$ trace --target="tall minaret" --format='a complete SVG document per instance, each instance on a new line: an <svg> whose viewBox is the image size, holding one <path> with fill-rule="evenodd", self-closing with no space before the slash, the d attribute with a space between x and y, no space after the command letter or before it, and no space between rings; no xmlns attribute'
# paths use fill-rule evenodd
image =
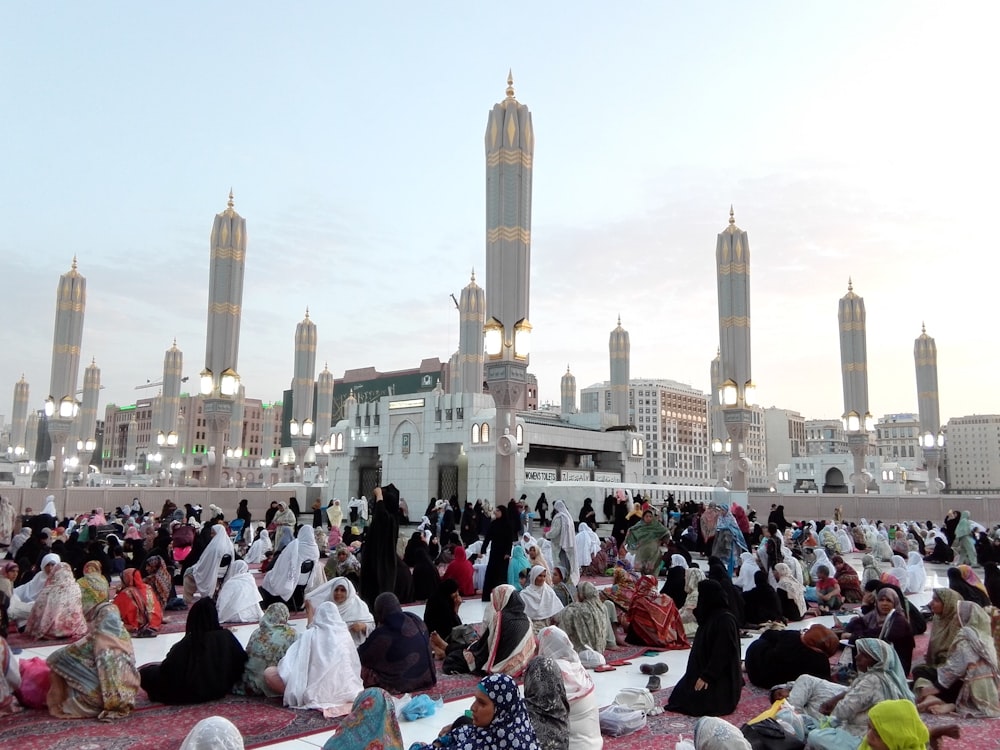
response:
<svg viewBox="0 0 1000 750"><path fill-rule="evenodd" d="M27 460L34 457L27 453L26 431L29 399L29 385L22 374L20 380L15 384L13 396L12 423L10 442L16 461Z"/></svg>
<svg viewBox="0 0 1000 750"><path fill-rule="evenodd" d="M82 403L77 422L77 441L74 447L85 478L87 473L91 457L96 444L95 439L98 406L101 384L101 370L96 366L96 361L92 359L92 363L84 369L83 394Z"/></svg>
<svg viewBox="0 0 1000 750"><path fill-rule="evenodd" d="M617 327L609 334L610 367L611 409L618 417L618 424L623 426L631 423L629 408L630 352L630 338L628 332L621 326L621 319L619 314Z"/></svg>
<svg viewBox="0 0 1000 750"><path fill-rule="evenodd" d="M163 366L160 423L157 427L157 431L164 434L164 445L168 448L176 448L178 441L178 421L183 368L183 353L177 346L175 338L171 348L165 351Z"/></svg>
<svg viewBox="0 0 1000 750"><path fill-rule="evenodd" d="M310 319L307 307L304 319L296 326L295 343L294 375L291 386L292 392L292 446L295 451L297 464L300 470L304 469L304 456L312 438L314 425L312 420L314 393L317 339L317 327Z"/></svg>
<svg viewBox="0 0 1000 750"><path fill-rule="evenodd" d="M232 415L233 402L239 392L238 357L246 249L247 245L246 222L235 210L232 189L230 191L226 209L215 216L210 241L211 249L206 350L206 364L201 379L201 394L206 397L203 408L208 428L208 445L215 450L216 459L209 467L208 487L218 487L221 483L221 470L225 448L224 440Z"/></svg>
<svg viewBox="0 0 1000 750"><path fill-rule="evenodd" d="M317 402L316 407L316 428L315 432L317 443L321 440L325 443L329 441L332 424L333 404L335 381L333 374L328 368L328 363L324 363L324 368L317 378L316 391Z"/></svg>
<svg viewBox="0 0 1000 750"><path fill-rule="evenodd" d="M577 413L577 407L576 403L577 397L577 384L575 376L572 374L568 364L566 372L562 377L560 390L561 394L561 414L566 415Z"/></svg>
<svg viewBox="0 0 1000 750"><path fill-rule="evenodd" d="M62 468L65 445L70 436L77 409L76 395L86 300L86 279L77 271L77 261L75 256L70 271L60 277L57 294L50 387L48 430L52 445L54 468L49 474L48 488L60 488L64 485Z"/></svg>
<svg viewBox="0 0 1000 750"><path fill-rule="evenodd" d="M838 311L844 403L843 423L848 436L848 445L854 460L854 472L851 477L855 493L867 493L869 476L865 469L865 457L868 447L868 434L873 428L873 420L869 411L867 369L866 336L866 313L863 299L854 293L852 282L849 278L847 294L839 300Z"/></svg>
<svg viewBox="0 0 1000 750"><path fill-rule="evenodd" d="M485 291L476 284L474 268L470 282L461 292L459 304L460 321L457 384L459 392L481 394L483 390L484 359L483 354L483 328L485 323L486 309Z"/></svg>
<svg viewBox="0 0 1000 750"><path fill-rule="evenodd" d="M940 428L939 399L937 364L937 353L935 340L926 333L926 327L922 324L922 334L915 340L914 353L921 437L920 441L927 468L927 484L928 492L937 493L943 488L938 475L938 469L941 453L944 443L944 436Z"/></svg>
<svg viewBox="0 0 1000 750"><path fill-rule="evenodd" d="M751 375L749 248L747 233L736 226L733 209L731 205L728 227L718 234L716 250L720 343L720 398L726 431L731 441L730 466L732 489L744 492L747 488L747 476L751 467L745 446L752 419L750 396L753 386Z"/></svg>
<svg viewBox="0 0 1000 750"><path fill-rule="evenodd" d="M512 77L509 73L505 99L494 106L488 117L485 139L486 173L486 285L487 322L484 327L486 381L496 404L496 450L494 503L505 503L516 496L517 477L515 412L526 407L531 325L529 321L531 201L534 136L530 111L515 99Z"/></svg>

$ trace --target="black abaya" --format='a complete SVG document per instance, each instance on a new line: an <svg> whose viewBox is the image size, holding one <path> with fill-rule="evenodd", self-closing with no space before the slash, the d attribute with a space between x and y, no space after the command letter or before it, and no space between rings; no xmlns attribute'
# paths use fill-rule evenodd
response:
<svg viewBox="0 0 1000 750"><path fill-rule="evenodd" d="M362 551L359 594L370 608L374 607L374 601L380 593L394 591L397 587L397 557L399 491L391 484L381 489L382 499L374 502L369 525L366 531L364 545ZM406 600L400 596L400 601Z"/></svg>
<svg viewBox="0 0 1000 750"><path fill-rule="evenodd" d="M484 553L489 549L489 560L485 573L482 591L482 601L489 601L492 590L497 586L507 582L507 570L514 537L509 521L506 516L506 508L498 506L497 511L500 515L493 519L486 534L482 549Z"/></svg>
<svg viewBox="0 0 1000 750"><path fill-rule="evenodd" d="M699 624L689 656L686 672L674 688L665 707L669 711L695 716L719 716L731 714L739 703L743 682L740 669L741 651L738 624L728 608L722 588L715 580L704 580L698 584L699 600L694 612ZM701 690L695 689L699 680L706 683Z"/></svg>

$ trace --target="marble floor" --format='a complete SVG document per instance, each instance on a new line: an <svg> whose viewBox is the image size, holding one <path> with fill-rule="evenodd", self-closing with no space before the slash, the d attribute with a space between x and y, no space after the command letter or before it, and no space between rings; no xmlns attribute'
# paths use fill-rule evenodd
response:
<svg viewBox="0 0 1000 750"><path fill-rule="evenodd" d="M631 665L618 668L611 672L593 673L599 705L603 706L611 703L619 690L624 687L644 687L648 678L640 672L640 666L647 662L663 661L669 665L669 671L660 678L664 688L672 687L683 676L688 656L688 650L665 652L654 657L640 657L633 660ZM449 702L434 716L411 722L401 721L400 725L405 747L416 741L430 742L436 736L441 727L449 723L471 705L471 698ZM162 660L168 650L183 635L171 634L149 639L134 639L133 644L138 665ZM908 596L919 607L929 602L933 588L947 587L946 565L928 565L925 592ZM275 743L267 746L276 750L312 750L323 745L333 733L326 731L303 738ZM477 599L464 600L459 614L464 622L479 622L483 615L483 603ZM832 624L833 617L819 617L788 625L794 629L808 628L813 623ZM46 656L58 647L52 646L25 649L20 657ZM245 625L231 628L245 645L256 626ZM852 554L844 557L860 573L862 567L860 554ZM422 605L405 608L422 616ZM701 567L707 570L707 560L695 557ZM297 620L292 623L299 629L304 629L304 620ZM742 641L744 650L754 639L747 638ZM184 613L171 613L176 618Z"/></svg>

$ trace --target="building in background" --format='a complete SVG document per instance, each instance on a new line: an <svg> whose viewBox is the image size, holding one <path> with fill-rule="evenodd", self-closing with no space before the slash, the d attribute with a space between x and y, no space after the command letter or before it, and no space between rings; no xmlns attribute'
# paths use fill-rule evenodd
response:
<svg viewBox="0 0 1000 750"><path fill-rule="evenodd" d="M764 408L764 425L767 471L770 481L775 481L774 473L780 464L790 464L793 459L806 455L806 438L805 419L799 412L775 407Z"/></svg>
<svg viewBox="0 0 1000 750"><path fill-rule="evenodd" d="M946 431L947 441L946 456L949 492L960 494L986 494L1000 492L1000 415L973 415L948 419Z"/></svg>
<svg viewBox="0 0 1000 750"><path fill-rule="evenodd" d="M919 470L923 465L923 458L920 443L920 418L914 413L886 414L877 421L875 428L876 444L876 454L885 462L893 462L907 470Z"/></svg>

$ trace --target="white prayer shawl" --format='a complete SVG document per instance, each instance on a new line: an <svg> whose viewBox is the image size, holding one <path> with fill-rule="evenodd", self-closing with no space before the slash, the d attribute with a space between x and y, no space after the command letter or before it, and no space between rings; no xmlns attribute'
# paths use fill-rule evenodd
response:
<svg viewBox="0 0 1000 750"><path fill-rule="evenodd" d="M891 559L891 566L888 573L896 578L899 582L899 587L904 593L910 591L909 582L909 572L906 563L900 555L893 555Z"/></svg>
<svg viewBox="0 0 1000 750"><path fill-rule="evenodd" d="M249 564L260 564L265 559L265 555L271 548L270 536L266 529L261 532L261 536L252 543L244 559Z"/></svg>
<svg viewBox="0 0 1000 750"><path fill-rule="evenodd" d="M562 564L560 552L565 552L567 561L570 567L569 576L571 582L575 585L579 583L580 574L575 547L576 536L575 531L575 524L563 500L555 500L554 509L553 527L545 536L552 544L552 553L545 555L550 562L550 568ZM556 526L558 526L558 533L553 533Z"/></svg>
<svg viewBox="0 0 1000 750"><path fill-rule="evenodd" d="M212 530L212 538L196 563L186 571L185 577L192 577L196 585L197 591L202 597L210 597L214 594L218 578L218 572L221 560L225 554L231 555L231 560L235 560L235 552L234 547L225 527L217 523Z"/></svg>
<svg viewBox="0 0 1000 750"><path fill-rule="evenodd" d="M316 611L312 623L295 641L278 664L279 675L285 684L284 705L294 708L321 710L343 704L351 704L364 687L360 675L361 667L357 650L345 623L333 602L323 602Z"/></svg>
<svg viewBox="0 0 1000 750"><path fill-rule="evenodd" d="M219 622L234 622L249 623L258 622L264 613L260 606L261 597L254 578L246 562L242 560L236 560L232 565L218 596L217 603Z"/></svg>
<svg viewBox="0 0 1000 750"><path fill-rule="evenodd" d="M741 565L739 573L734 581L734 585L741 588L745 592L752 590L755 586L754 575L760 568L753 554L748 552L745 552L741 554Z"/></svg>
<svg viewBox="0 0 1000 750"><path fill-rule="evenodd" d="M374 619L367 605L357 593L353 584L347 577L337 577L322 585L307 594L306 598L317 608L324 602L333 601L334 590L339 586L346 588L347 596L344 602L340 604L335 604L341 618L348 626L358 623L364 623L367 627L364 633L350 631L356 645L363 643L369 634L375 627Z"/></svg>
<svg viewBox="0 0 1000 750"><path fill-rule="evenodd" d="M261 588L283 601L289 600L295 590L300 572L299 559L299 540L295 539L284 548L267 572L261 584Z"/></svg>
<svg viewBox="0 0 1000 750"><path fill-rule="evenodd" d="M529 584L520 593L526 615L532 620L542 620L552 617L562 611L564 606L555 593L554 589L546 582L541 585L536 585L535 580L538 576L545 573L545 568L535 565L529 573Z"/></svg>
<svg viewBox="0 0 1000 750"><path fill-rule="evenodd" d="M50 553L45 555L42 559L39 572L29 581L14 589L13 593L22 603L27 604L33 603L45 585L49 577L49 573L44 570L49 563L57 565L61 562L60 556L54 553Z"/></svg>
<svg viewBox="0 0 1000 750"><path fill-rule="evenodd" d="M55 503L55 499L54 495L50 495L46 497L46 503L42 511L42 515L49 515L53 517L57 517L57 513Z"/></svg>
<svg viewBox="0 0 1000 750"><path fill-rule="evenodd" d="M200 721L193 727L180 746L180 750L244 750L244 741L239 729L226 718L219 716L211 716Z"/></svg>
<svg viewBox="0 0 1000 750"><path fill-rule="evenodd" d="M592 530L588 524L580 522L578 526L579 530L576 536L575 548L577 564L580 569L590 565L594 556L600 552L601 547L599 538L596 533Z"/></svg>
<svg viewBox="0 0 1000 750"><path fill-rule="evenodd" d="M798 561L794 556L788 546L782 544L782 561L788 565L792 576L800 585L804 585L804 580L801 567Z"/></svg>
<svg viewBox="0 0 1000 750"><path fill-rule="evenodd" d="M819 547L815 549L815 560L810 569L810 576L814 582L818 579L817 571L820 566L825 566L830 576L834 576L835 572L835 567L829 558L824 548Z"/></svg>
<svg viewBox="0 0 1000 750"><path fill-rule="evenodd" d="M306 524L300 528L297 538L298 542L298 554L299 572L302 564L308 560L312 560L314 565L307 582L305 590L310 591L325 582L325 574L323 566L319 564L320 552L315 539L315 533L312 525Z"/></svg>
<svg viewBox="0 0 1000 750"><path fill-rule="evenodd" d="M854 552L854 545L850 535L842 524L836 533L838 541L838 547L841 554L846 554Z"/></svg>
<svg viewBox="0 0 1000 750"><path fill-rule="evenodd" d="M903 593L921 593L926 583L927 576L922 557L920 556L919 552L913 551L908 554L907 575L907 586Z"/></svg>

